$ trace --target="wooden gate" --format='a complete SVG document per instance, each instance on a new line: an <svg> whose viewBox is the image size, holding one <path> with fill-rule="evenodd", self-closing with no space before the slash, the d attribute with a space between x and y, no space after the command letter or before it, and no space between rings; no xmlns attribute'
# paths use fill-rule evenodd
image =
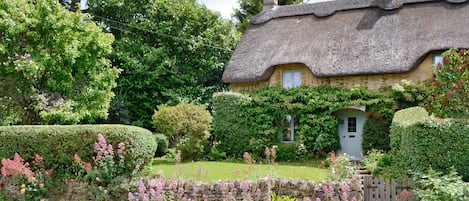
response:
<svg viewBox="0 0 469 201"><path fill-rule="evenodd" d="M364 201L396 201L400 193L405 189L410 191L410 182L406 180L399 179L383 179L379 178L369 175L363 175L363 179Z"/></svg>

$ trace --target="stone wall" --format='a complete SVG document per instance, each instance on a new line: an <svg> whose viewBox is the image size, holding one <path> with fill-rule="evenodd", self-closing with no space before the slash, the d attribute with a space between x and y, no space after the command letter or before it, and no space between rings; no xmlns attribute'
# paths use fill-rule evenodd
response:
<svg viewBox="0 0 469 201"><path fill-rule="evenodd" d="M361 185L361 179L358 178L346 181L335 181L317 182L296 180L265 178L255 181L223 181L204 183L163 178L149 178L140 181L135 188L135 192L130 195L140 200L145 196L151 197L153 193L155 200L165 199L176 200L270 200L272 192L279 196L288 196L296 198L299 200L311 200L315 201L318 197L322 200L362 200L363 195Z"/></svg>

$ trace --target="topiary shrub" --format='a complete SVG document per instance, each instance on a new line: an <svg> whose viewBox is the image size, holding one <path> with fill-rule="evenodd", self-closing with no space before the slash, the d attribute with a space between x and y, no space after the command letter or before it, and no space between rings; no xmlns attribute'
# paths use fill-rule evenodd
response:
<svg viewBox="0 0 469 201"><path fill-rule="evenodd" d="M466 165L469 164L469 121L460 119L459 120L449 119L432 119L427 116L425 110L421 108L413 108L397 112L393 120L391 132L392 152L396 159L396 165L405 171L409 170L413 172L426 172L430 167L437 171L440 171L446 174L453 166L466 182L469 180L469 170Z"/></svg>
<svg viewBox="0 0 469 201"><path fill-rule="evenodd" d="M164 105L158 106L158 110L153 114L153 124L157 131L167 136L171 145L176 147L177 151L181 151L181 156L183 160L194 159L199 152L203 150L203 147L209 135L211 119L212 119L211 114L206 110L205 106L186 103L181 103L175 106L170 106Z"/></svg>
<svg viewBox="0 0 469 201"><path fill-rule="evenodd" d="M168 139L165 135L161 134L157 134L155 135L156 139L157 147L155 154L155 157L160 157L166 155L168 147L169 147L169 143Z"/></svg>
<svg viewBox="0 0 469 201"><path fill-rule="evenodd" d="M77 154L85 161L93 161L92 158L95 154L93 149L99 132L102 133L110 145L111 143L116 149L119 142L124 142L126 149L124 156L126 161L125 168L129 171L133 170L136 165L144 165L148 160L152 158L157 147L156 141L154 135L149 131L139 127L119 125L74 125L66 126L56 125L50 126L8 126L0 127L0 158L9 158L17 152L27 161L32 161L36 154L41 155L45 160L45 166L52 168L60 174L69 174L71 166L74 160L73 155Z"/></svg>
<svg viewBox="0 0 469 201"><path fill-rule="evenodd" d="M390 132L391 120L385 118L377 114L373 114L366 122L363 129L363 138L362 147L364 152L366 153L374 149L379 150L386 151L390 151L390 139L389 134Z"/></svg>

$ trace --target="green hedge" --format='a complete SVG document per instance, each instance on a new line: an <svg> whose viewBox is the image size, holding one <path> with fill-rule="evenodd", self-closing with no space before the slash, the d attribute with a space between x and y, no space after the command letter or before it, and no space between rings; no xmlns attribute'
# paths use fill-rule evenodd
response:
<svg viewBox="0 0 469 201"><path fill-rule="evenodd" d="M391 134L391 138L393 153L398 160L396 165L401 166L405 171L422 172L427 171L430 167L435 170L447 173L450 171L451 167L455 168L465 181L469 181L469 170L466 165L469 164L469 121L460 119L459 120L447 119L435 119L429 118L423 109L415 108L409 109L397 112L392 125Z"/></svg>
<svg viewBox="0 0 469 201"><path fill-rule="evenodd" d="M36 153L44 157L46 167L53 168L60 173L67 173L73 161L73 156L76 152L84 161L92 162L92 158L95 154L93 149L98 133L102 133L108 144L112 144L116 151L118 142L124 142L126 147L125 155L126 167L130 172L137 164L142 166L146 162L153 157L157 146L155 136L149 131L139 127L119 125L76 125L68 126L54 125L52 126L8 126L0 127L0 158L12 158L16 151L27 161L32 161Z"/></svg>

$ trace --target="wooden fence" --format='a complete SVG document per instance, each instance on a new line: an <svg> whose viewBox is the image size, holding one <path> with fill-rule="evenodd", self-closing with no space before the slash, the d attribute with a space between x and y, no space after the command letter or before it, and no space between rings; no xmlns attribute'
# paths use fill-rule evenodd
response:
<svg viewBox="0 0 469 201"><path fill-rule="evenodd" d="M364 201L396 201L400 193L404 190L410 190L411 183L407 180L389 179L383 179L379 178L369 175L363 175L363 185Z"/></svg>

